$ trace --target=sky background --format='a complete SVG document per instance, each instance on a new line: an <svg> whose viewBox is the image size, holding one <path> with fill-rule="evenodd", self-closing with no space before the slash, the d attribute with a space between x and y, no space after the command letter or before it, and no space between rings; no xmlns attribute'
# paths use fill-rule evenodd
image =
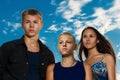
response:
<svg viewBox="0 0 120 80"><path fill-rule="evenodd" d="M23 31L20 22L21 24L21 12L26 9L33 8L37 9L38 10L42 13L43 19L43 27L39 34L39 38L43 43L47 45L49 49L51 49L54 54L56 62L57 62L61 61L61 57L60 54L57 49L57 41L58 35L62 32L67 31L74 35L76 39L76 43L78 43L83 29L88 26L92 26L94 27L104 35L111 43L114 49L115 50L117 63L116 62L117 80L120 79L120 0L0 0L0 46L4 43L12 40L21 38L24 32ZM77 50L75 53L75 58L78 59L77 56Z"/></svg>

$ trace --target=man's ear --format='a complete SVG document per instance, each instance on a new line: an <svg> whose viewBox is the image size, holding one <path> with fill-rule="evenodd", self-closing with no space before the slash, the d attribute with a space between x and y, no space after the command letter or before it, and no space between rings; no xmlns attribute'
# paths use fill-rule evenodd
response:
<svg viewBox="0 0 120 80"><path fill-rule="evenodd" d="M21 26L23 29L23 22L21 22Z"/></svg>

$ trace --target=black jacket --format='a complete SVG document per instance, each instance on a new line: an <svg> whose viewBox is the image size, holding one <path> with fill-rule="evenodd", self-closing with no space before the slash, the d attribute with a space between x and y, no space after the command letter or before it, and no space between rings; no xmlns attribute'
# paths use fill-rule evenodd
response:
<svg viewBox="0 0 120 80"><path fill-rule="evenodd" d="M2 80L2 70L0 69L0 80ZM0 49L0 57L2 53L1 52L1 46ZM0 59L0 66L1 68L1 57Z"/></svg>
<svg viewBox="0 0 120 80"><path fill-rule="evenodd" d="M24 41L23 37L20 39L9 42L6 43L2 45L1 50L2 48L2 53L0 57L1 59L0 70L2 74L0 77L2 76L3 80L25 80L27 69L28 65L27 52L27 48ZM42 43L39 39L38 41L40 46L40 57L39 55L40 63L40 80L45 80L46 70L47 66L52 63L55 63L54 57L52 52L43 44Z"/></svg>

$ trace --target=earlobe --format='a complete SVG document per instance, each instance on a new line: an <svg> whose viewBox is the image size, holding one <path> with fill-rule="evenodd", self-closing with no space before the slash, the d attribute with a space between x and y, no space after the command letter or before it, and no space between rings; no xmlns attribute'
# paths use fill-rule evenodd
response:
<svg viewBox="0 0 120 80"><path fill-rule="evenodd" d="M21 25L23 29L23 22L21 22Z"/></svg>
<svg viewBox="0 0 120 80"><path fill-rule="evenodd" d="M43 23L41 21L40 28L41 29L43 27Z"/></svg>
<svg viewBox="0 0 120 80"><path fill-rule="evenodd" d="M77 44L75 44L75 50L77 50Z"/></svg>
<svg viewBox="0 0 120 80"><path fill-rule="evenodd" d="M99 40L97 40L97 43L99 43Z"/></svg>

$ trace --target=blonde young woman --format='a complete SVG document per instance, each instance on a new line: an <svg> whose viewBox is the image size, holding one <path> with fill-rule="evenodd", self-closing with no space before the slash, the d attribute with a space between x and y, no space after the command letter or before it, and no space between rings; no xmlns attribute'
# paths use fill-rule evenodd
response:
<svg viewBox="0 0 120 80"><path fill-rule="evenodd" d="M116 63L115 54L113 49L109 41L94 28L92 27L87 27L82 31L82 35L79 43L80 47L79 52L79 56L80 60L83 60L82 56L82 52L83 52L86 58L85 63L87 63L91 66L93 78L93 80L116 80L116 71L115 66L116 68L115 63Z"/></svg>
<svg viewBox="0 0 120 80"><path fill-rule="evenodd" d="M62 56L62 61L57 63L53 65L49 65L47 69L46 78L48 80L92 80L91 77L90 69L89 64L87 67L87 64L85 64L82 62L75 60L74 55L73 57L73 52L76 48L76 46L75 39L73 35L67 32L63 32L58 38L58 49ZM86 65L85 67L84 69L84 65Z"/></svg>

